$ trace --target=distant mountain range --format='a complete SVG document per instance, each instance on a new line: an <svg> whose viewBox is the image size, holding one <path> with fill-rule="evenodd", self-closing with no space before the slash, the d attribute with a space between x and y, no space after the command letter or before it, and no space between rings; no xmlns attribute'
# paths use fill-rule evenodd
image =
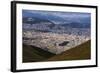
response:
<svg viewBox="0 0 100 73"><path fill-rule="evenodd" d="M90 21L91 23L91 18L90 14L86 13L77 13L69 12L71 13L67 12L60 12L46 11L37 11L23 10L23 15L22 13L23 17L23 18L27 18L28 19L28 18L32 18L33 20L33 24L37 21L38 22L39 21L46 22L44 21L48 22L47 21L51 23L56 24L67 26L74 27L86 28L90 28L90 23L91 25ZM26 21L28 20L25 20L25 22Z"/></svg>
<svg viewBox="0 0 100 73"><path fill-rule="evenodd" d="M23 14L23 29L28 30L33 30L41 32L48 32L63 33L68 33L79 34L77 33L81 34L86 33L86 35L90 35L90 23L91 25L90 21L91 23L90 19L90 16L86 14L76 13L71 13L73 14L69 13L59 13L53 12L55 13L51 12L45 12L41 11L43 12L39 11L41 12L37 11L36 12L34 11L30 11L24 10L22 16Z"/></svg>
<svg viewBox="0 0 100 73"><path fill-rule="evenodd" d="M72 48L72 44L73 46L73 47L83 43L84 42L88 40L90 40L91 32L90 34L91 30L91 27L90 29L91 23L91 17L89 13L83 13L67 12L61 12L45 11L41 11L27 10L23 10L22 16L23 32L23 43L27 45L30 45L35 46L50 52L52 52L47 56L50 57L54 55L51 53L58 54L62 52L71 48ZM34 52L34 56L38 56L39 58L38 60L36 57L36 61L38 61L40 59L42 60L46 57L41 57L40 53L36 53L36 55ZM38 52L38 50L33 50L36 52ZM44 52L45 51L39 50L40 51ZM27 46L26 46L26 47L30 48ZM48 54L47 52L46 54ZM26 56L25 58L27 58Z"/></svg>

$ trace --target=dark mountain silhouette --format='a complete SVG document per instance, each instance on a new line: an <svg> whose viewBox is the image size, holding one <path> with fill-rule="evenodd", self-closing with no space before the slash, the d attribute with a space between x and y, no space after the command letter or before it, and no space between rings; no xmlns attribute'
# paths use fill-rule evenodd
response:
<svg viewBox="0 0 100 73"><path fill-rule="evenodd" d="M33 62L42 61L47 59L55 55L56 54L51 53L47 51L43 50L42 49L37 47L24 44L23 45L23 62L27 63L28 62Z"/></svg>

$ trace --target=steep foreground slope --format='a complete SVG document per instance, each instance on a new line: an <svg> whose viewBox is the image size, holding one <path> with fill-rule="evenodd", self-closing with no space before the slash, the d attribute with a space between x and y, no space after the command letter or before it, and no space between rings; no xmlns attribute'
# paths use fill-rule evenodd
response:
<svg viewBox="0 0 100 73"><path fill-rule="evenodd" d="M26 62L33 62L42 61L47 59L55 55L55 54L48 52L36 47L23 44L23 60L24 64Z"/></svg>
<svg viewBox="0 0 100 73"><path fill-rule="evenodd" d="M80 45L75 47L60 54L48 59L50 61L55 61L68 60L77 60L90 59L91 57L91 41L90 40Z"/></svg>
<svg viewBox="0 0 100 73"><path fill-rule="evenodd" d="M24 63L31 62L40 62L43 61L41 62L46 61L57 61L72 60L79 60L90 59L91 57L91 46L90 48L91 44L91 41L90 40L86 42L73 48L66 51L62 53L57 55L44 50L36 47L23 44L23 61Z"/></svg>

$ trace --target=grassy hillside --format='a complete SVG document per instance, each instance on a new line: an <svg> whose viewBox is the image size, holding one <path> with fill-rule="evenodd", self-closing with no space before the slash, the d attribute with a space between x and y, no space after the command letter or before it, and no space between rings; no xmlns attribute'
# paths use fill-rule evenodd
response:
<svg viewBox="0 0 100 73"><path fill-rule="evenodd" d="M64 60L77 60L90 59L91 55L91 46L90 48L91 44L91 41L88 41L78 46L64 52L60 54L48 59L50 61L56 61L61 60L59 61Z"/></svg>
<svg viewBox="0 0 100 73"><path fill-rule="evenodd" d="M55 55L56 54L53 54L49 52L48 52L36 47L23 44L23 62L31 62L42 61L47 59Z"/></svg>
<svg viewBox="0 0 100 73"><path fill-rule="evenodd" d="M31 62L47 61L56 61L71 60L79 60L90 59L91 57L91 46L90 48L91 44L91 41L88 41L84 43L71 49L64 52L60 54L56 55L52 53L48 52L36 47L23 44L23 61L24 63Z"/></svg>

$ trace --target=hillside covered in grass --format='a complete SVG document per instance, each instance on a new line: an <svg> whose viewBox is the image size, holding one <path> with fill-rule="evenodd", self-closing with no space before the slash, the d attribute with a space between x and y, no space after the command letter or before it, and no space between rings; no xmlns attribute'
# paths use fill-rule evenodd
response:
<svg viewBox="0 0 100 73"><path fill-rule="evenodd" d="M45 51L41 49L36 47L23 44L23 62L34 62L46 60L51 57L55 55L56 54L51 53L47 51Z"/></svg>
<svg viewBox="0 0 100 73"><path fill-rule="evenodd" d="M57 61L72 60L81 60L90 59L91 57L91 46L90 48L91 44L91 41L90 40L80 45L75 47L60 54L56 55L47 51L45 51L42 49L36 47L23 44L23 62L25 63L30 62L34 62L49 61Z"/></svg>
<svg viewBox="0 0 100 73"><path fill-rule="evenodd" d="M66 60L79 60L90 59L91 57L91 41L90 40L80 45L75 47L60 54L48 59L50 61L58 61L59 59L59 61L63 60L61 61Z"/></svg>

